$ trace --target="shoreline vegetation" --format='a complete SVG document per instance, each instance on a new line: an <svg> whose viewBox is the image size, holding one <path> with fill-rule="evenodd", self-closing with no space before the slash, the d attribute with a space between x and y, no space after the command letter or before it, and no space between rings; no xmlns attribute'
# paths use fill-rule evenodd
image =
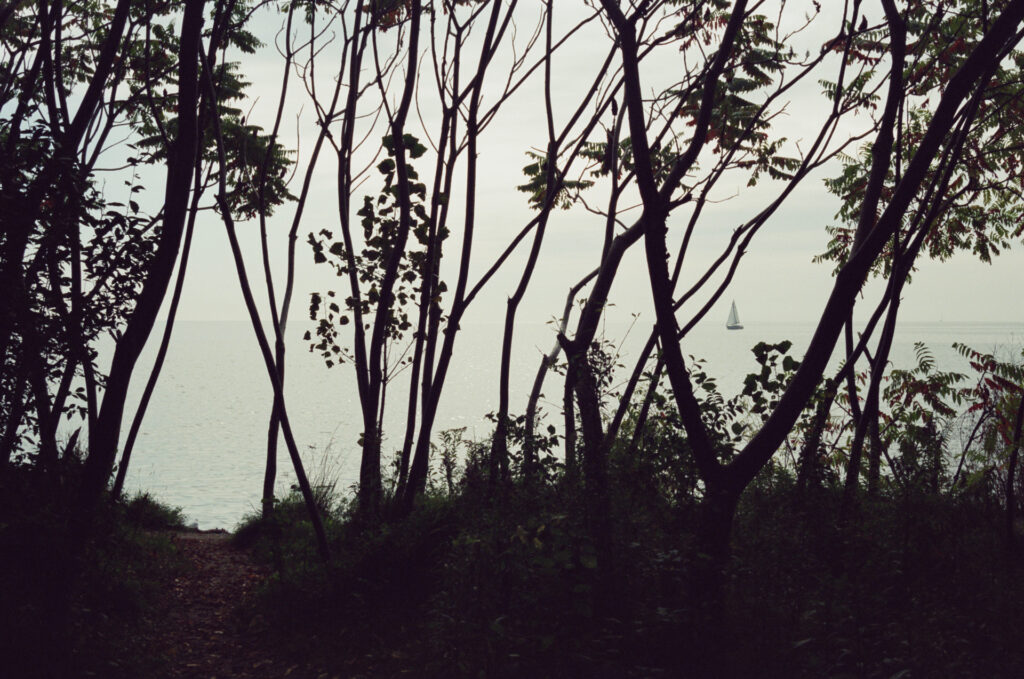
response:
<svg viewBox="0 0 1024 679"><path fill-rule="evenodd" d="M268 519L254 513L231 532L190 530L182 513L144 494L105 505L92 546L81 562L70 616L63 627L52 617L54 578L67 571L59 545L75 465L70 462L57 486L25 470L4 472L0 546L7 557L0 572L6 657L30 661L17 676L198 677L207 666L227 677L337 677L710 676L733 677L1014 677L1024 666L1020 637L1024 630L1024 531L1018 521L1007 541L1002 483L982 473L968 483L953 485L950 465L929 469L924 449L902 445L903 460L919 459L916 481L906 486L885 482L878 492L844 509L842 484L828 466L819 480L801 489L795 470L772 463L758 476L738 505L717 630L711 629L692 580L700 572L698 491L689 484L653 424L642 454L616 445L610 457L612 565L600 570L582 484L552 462L542 478L492 484L479 443L467 443L465 460L434 471L428 491L409 515L380 521L361 516L354 500L335 492L326 467L313 484L335 560L323 563L299 492L281 499ZM183 584L192 592L179 601L166 598ZM178 618L180 631L160 621ZM221 640L197 642L215 631ZM213 593L196 594L213 580ZM47 664L63 656L68 665Z"/></svg>
<svg viewBox="0 0 1024 679"><path fill-rule="evenodd" d="M704 573L709 555L700 552L704 488L679 436L671 401L661 396L640 431L635 408L608 455L609 523L599 531L588 505L586 480L557 455L556 439L528 475L518 448L513 448L508 479L492 477L487 441L466 441L461 430L444 433L424 494L408 514L388 495L382 515L368 516L339 488L325 457L309 477L333 559L325 563L299 489L228 531L190 529L188 518L145 493L104 501L88 551L75 561L63 548L81 462L67 454L56 473L40 474L30 461L0 474L0 552L6 555L0 575L6 654L28 662L20 676L199 677L206 666L226 677L372 677L521 677L526 676L671 677L1013 677L1024 668L1024 522L1012 511L1021 496L1021 480L1009 472L1018 463L1020 398L1008 376L1020 376L1021 367L963 347L978 372L974 378L936 371L929 350L919 345L917 367L891 371L884 401L886 459L892 471L851 497L845 484L855 426L842 409L820 422L810 410L790 453L767 465L739 498L718 594L710 600ZM788 345L755 346L754 355L765 369L750 376L746 393L724 400L708 376L695 375L706 414L722 418L715 429L735 439L786 381ZM795 445L818 439L812 456ZM74 603L62 614L62 595Z"/></svg>

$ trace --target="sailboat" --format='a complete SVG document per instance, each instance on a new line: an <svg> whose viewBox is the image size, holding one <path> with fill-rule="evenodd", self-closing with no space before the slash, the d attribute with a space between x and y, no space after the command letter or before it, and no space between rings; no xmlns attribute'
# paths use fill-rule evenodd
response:
<svg viewBox="0 0 1024 679"><path fill-rule="evenodd" d="M734 330L743 329L743 326L739 318L735 302L733 301L726 325L727 329Z"/></svg>

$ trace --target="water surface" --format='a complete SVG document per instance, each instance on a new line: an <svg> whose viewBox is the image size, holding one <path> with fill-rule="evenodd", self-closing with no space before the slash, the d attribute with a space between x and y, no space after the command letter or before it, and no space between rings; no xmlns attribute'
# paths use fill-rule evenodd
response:
<svg viewBox="0 0 1024 679"><path fill-rule="evenodd" d="M262 486L268 416L273 394L250 326L244 322L180 322L136 446L127 478L128 490L148 489L167 502L179 506L203 528L233 527L243 515L257 509ZM350 486L358 478L360 418L352 368L349 364L327 369L318 355L310 354L297 329L286 362L286 397L295 435L313 477L320 468L343 486ZM435 430L467 426L467 437L485 437L490 427L484 415L496 409L501 326L497 324L466 326L460 336ZM697 328L683 341L684 354L702 357L726 394L739 392L744 375L756 368L750 348L759 341L793 340L792 352L798 359L810 340L813 325L748 323L743 331L727 331L723 326ZM1024 342L1024 324L905 323L900 327L892 353L892 365L905 368L914 365L914 341L924 341L935 355L939 369L967 371L967 364L950 346L957 340L980 350L1002 352L1007 357ZM542 353L549 350L555 338L551 326L522 325L516 342L512 384L513 412L522 412ZM400 448L409 372L399 374L389 388L385 451ZM642 348L648 328L637 325L627 334L628 326L607 327L605 334L627 357ZM284 491L294 482L283 441L279 454L279 488ZM550 376L546 391L552 397L546 407L557 421L561 388L558 376ZM154 350L152 346L140 363L139 379L133 385L132 398L138 399Z"/></svg>

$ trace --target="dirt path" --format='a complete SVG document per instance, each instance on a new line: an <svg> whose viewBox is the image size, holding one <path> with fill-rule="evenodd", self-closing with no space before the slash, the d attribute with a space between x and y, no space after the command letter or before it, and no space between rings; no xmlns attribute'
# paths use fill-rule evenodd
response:
<svg viewBox="0 0 1024 679"><path fill-rule="evenodd" d="M162 615L153 622L153 640L156 652L166 660L161 676L166 678L243 679L330 677L292 658L275 642L262 619L247 607L250 598L267 574L266 570L256 565L248 553L230 546L230 535L222 533L178 533L173 538L186 563L185 569L174 581Z"/></svg>

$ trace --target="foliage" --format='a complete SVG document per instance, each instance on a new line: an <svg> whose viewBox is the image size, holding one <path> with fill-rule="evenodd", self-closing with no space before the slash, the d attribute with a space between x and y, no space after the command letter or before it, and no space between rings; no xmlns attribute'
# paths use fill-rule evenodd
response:
<svg viewBox="0 0 1024 679"><path fill-rule="evenodd" d="M425 205L426 189L411 163L406 163L405 172L409 182L410 231L418 241L419 249L407 248L398 253L399 258L396 287L383 300L381 291L388 263L400 247L401 193L397 180L396 147L391 135L383 137L383 146L389 157L379 163L376 170L384 177L384 186L378 197L365 196L359 212L364 238L362 249L357 253L349 253L343 240L333 241L333 233L325 229L308 235L315 264L328 263L340 279L353 274L360 283L368 286L365 297L347 296L344 301L345 311L335 300L337 292L311 293L309 316L316 323L315 333L318 341L312 342L312 333L304 334L311 347L323 356L328 367L345 361L345 351L339 343L339 326L347 325L356 308L361 317L367 317L382 305L387 311L384 320L386 336L391 340L399 341L411 327L408 309L419 291L427 268L428 216ZM410 160L419 159L427 150L413 135L405 135L403 145ZM432 303L436 308L440 303L440 296L446 289L442 281L437 296ZM438 236L443 241L449 233L444 229Z"/></svg>
<svg viewBox="0 0 1024 679"><path fill-rule="evenodd" d="M295 551L262 599L265 612L327 666L385 676L474 676L484 666L492 676L550 675L639 676L683 674L699 660L710 640L684 585L691 563L697 512L692 497L654 480L682 460L677 441L648 446L635 455L617 447L610 464L615 539L620 556L615 565L614 611L602 615L594 597L598 588L596 555L582 511L582 489L560 473L541 485L514 483L494 494L485 477L486 464L464 471L453 493L428 493L410 516L375 526L343 514L333 532L342 561L331 571L318 570L308 532L289 528L307 539L304 562ZM839 522L839 488L801 499L790 470L774 462L759 475L737 509L735 555L729 567L729 626L733 649L722 676L891 676L902 671L927 676L952 668L960 676L1012 675L1024 662L1014 638L1024 627L1019 611L1024 595L1016 568L1002 562L998 507L974 494L887 491L861 507L853 532L842 532ZM343 639L360 653L340 656L305 646L302 638L311 624L320 640ZM781 367L785 357L765 345L758 356ZM977 648L999 649L978 656ZM661 468L660 457L675 456Z"/></svg>
<svg viewBox="0 0 1024 679"><path fill-rule="evenodd" d="M742 392L727 399L722 393L715 378L708 375L704 368L704 360L692 358L689 365L691 379L697 390L697 398L705 425L722 459L727 460L731 458L737 446L749 438L775 406L800 363L787 354L793 342L785 341L775 344L760 342L751 349L760 370L745 377ZM656 397L660 419L677 417L670 393Z"/></svg>
<svg viewBox="0 0 1024 679"><path fill-rule="evenodd" d="M216 87L217 109L227 168L227 202L234 217L240 221L251 219L260 214L271 216L275 208L295 198L287 189L287 177L292 165L292 154L260 127L248 122L246 113L238 106L246 101L251 83L240 73L240 62L223 62L213 66L212 78ZM167 136L176 133L176 103L169 100L165 104L166 110L156 108L152 116L161 116L159 122L152 118L143 119L142 136L133 146L141 151L139 162L156 163L167 161ZM217 141L212 127L208 126L204 131L202 157L213 169L207 181L217 183L219 172ZM246 35L246 49L251 53L257 45L248 45L249 40L254 40L247 31L232 31L229 36Z"/></svg>
<svg viewBox="0 0 1024 679"><path fill-rule="evenodd" d="M946 175L946 157L935 159L925 185L929 190L918 194L896 239L889 244L872 271L889 276L894 258L902 253L916 232L924 230L924 249L932 259L945 260L958 251L970 252L987 263L1022 235L1021 171L1016 150L1021 141L1018 127L1007 123L1008 117L1022 110L1024 91L1013 74L1024 61L1024 53L1013 51L992 76L992 82L978 102L978 114L966 128L956 130L962 136L963 150L957 162ZM912 3L907 9L909 41L905 73L906 93L899 127L894 161L886 176L879 213L891 198L894 185L906 170L931 120L930 97L961 63L986 30L988 13L999 11L1000 2L987 4L961 0L936 13L924 3ZM841 173L825 182L827 189L842 201L836 217L841 223L827 228L831 239L824 254L815 259L842 264L849 254L871 163L871 145L864 145L856 155L843 155ZM856 37L858 54L871 65L877 64L885 44L874 31Z"/></svg>
<svg viewBox="0 0 1024 679"><path fill-rule="evenodd" d="M156 500L147 492L139 492L124 502L124 511L126 519L133 524L147 530L179 530L187 527L185 516L181 507L171 507L163 504Z"/></svg>
<svg viewBox="0 0 1024 679"><path fill-rule="evenodd" d="M177 134L179 69L177 61L179 5L168 2L129 3L124 33L110 32L115 7L107 2L13 4L3 9L3 77L0 88L0 210L14 217L0 239L0 278L6 293L0 307L0 419L3 423L3 462L26 451L44 452L60 417L83 421L97 414L106 379L96 364L96 343L103 334L120 340L154 262L163 214L160 191L145 191L154 169L168 166L169 146ZM252 2L212 3L206 33L230 169L228 203L244 218L268 213L291 197L286 187L290 155L281 145L246 120L239 106L251 84L240 74L238 62L220 61L234 50L251 55L261 44L247 26ZM197 169L185 162L183 173L202 176L216 156L209 120L202 120L204 140ZM100 62L108 44L114 48L108 71L102 71ZM94 102L86 95L97 85L100 96ZM51 403L41 403L44 391L52 392ZM207 185L196 186L197 199ZM265 188L256 180L265 174Z"/></svg>
<svg viewBox="0 0 1024 679"><path fill-rule="evenodd" d="M548 201L548 184L549 160L547 155L528 151L527 156L533 161L522 169L529 180L527 183L516 187L518 191L529 194L528 202L533 209L542 209ZM555 188L552 206L568 210L574 203L574 195L579 192L593 185L593 181L581 180L570 180L562 177L556 167L552 172L552 178Z"/></svg>
<svg viewBox="0 0 1024 679"><path fill-rule="evenodd" d="M678 157L679 149L674 140L664 145L659 143L652 146L650 150L651 160L651 168L656 178L663 180L671 168L672 162ZM580 152L583 157L597 164L596 168L591 170L591 176L595 177L608 175L611 171L612 165L610 159L611 152L609 142L588 142ZM611 142L616 154L620 174L635 172L635 163L631 139L627 137L615 144ZM573 188L584 189L592 185L592 181L580 181L579 186ZM518 189L523 190L523 186Z"/></svg>
<svg viewBox="0 0 1024 679"><path fill-rule="evenodd" d="M764 105L753 100L751 96L774 83L796 56L794 50L778 39L777 26L768 16L752 13L741 27L737 42L741 46L729 60L716 84L715 103L705 141L714 142L711 148L715 153L724 154L738 150L748 155L737 166L750 172L748 186L756 185L763 173L774 179L792 179L792 173L800 164L798 159L781 155L786 138L772 139L769 131L771 124ZM705 12L683 43L683 48L701 39L707 40L708 32L719 30L728 20L732 10L724 7ZM694 126L700 110L700 100L703 82L699 79L689 87L677 93L680 99L674 114Z"/></svg>

